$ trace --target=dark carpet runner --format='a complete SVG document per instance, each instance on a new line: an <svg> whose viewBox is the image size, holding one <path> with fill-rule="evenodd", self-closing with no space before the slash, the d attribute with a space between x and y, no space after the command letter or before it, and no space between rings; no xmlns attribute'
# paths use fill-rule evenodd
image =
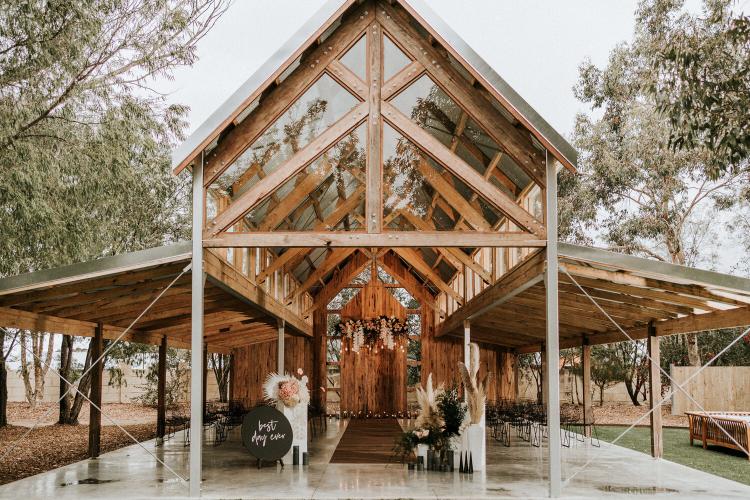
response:
<svg viewBox="0 0 750 500"><path fill-rule="evenodd" d="M329 463L388 463L396 460L393 450L397 439L403 431L397 420L392 418L384 419L351 419Z"/></svg>

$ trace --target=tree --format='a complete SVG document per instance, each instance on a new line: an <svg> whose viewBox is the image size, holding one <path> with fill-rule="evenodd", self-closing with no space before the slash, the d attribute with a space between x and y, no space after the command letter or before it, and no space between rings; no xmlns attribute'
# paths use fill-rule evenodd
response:
<svg viewBox="0 0 750 500"><path fill-rule="evenodd" d="M621 375L621 379L624 383L629 396L634 406L640 406L640 402L638 398L645 386L648 379L649 360L645 353L645 345L644 341L636 340L638 341L627 341L614 344L615 357L611 360L617 364L616 369Z"/></svg>
<svg viewBox="0 0 750 500"><path fill-rule="evenodd" d="M637 12L637 24L643 26L644 39L654 46L654 50L648 52L649 62L655 73L654 82L648 89L662 112L669 120L671 127L670 144L679 150L711 150L705 173L712 178L721 177L726 170L742 170L750 158L750 16L732 10L736 2L729 0L704 0L704 12L700 15L692 15L683 11L683 2L674 0L647 0L642 2Z"/></svg>
<svg viewBox="0 0 750 500"><path fill-rule="evenodd" d="M541 353L531 353L529 354L523 354L518 357L519 371L528 381L534 383L536 391L536 400L539 405L543 402L543 385L542 362Z"/></svg>
<svg viewBox="0 0 750 500"><path fill-rule="evenodd" d="M171 176L170 150L184 136L186 107L166 104L164 97L148 89L152 77L170 77L175 67L192 64L196 59L196 45L226 8L224 0L74 0L63 2L2 1L0 21L0 207L0 276L13 275L165 244L187 236L189 226L188 179ZM82 402L77 394L70 411L76 416ZM79 388L89 390L86 376L78 382Z"/></svg>
<svg viewBox="0 0 750 500"><path fill-rule="evenodd" d="M20 370L24 384L26 400L33 409L44 397L45 378L51 365L54 348L54 335L40 332L30 332L26 330L20 330ZM31 376L33 371L33 384ZM45 343L47 348L45 353Z"/></svg>
<svg viewBox="0 0 750 500"><path fill-rule="evenodd" d="M560 221L566 224L561 234L574 238L583 229L601 228L599 236L614 250L684 265L696 265L712 257L706 250L716 238L716 214L734 207L741 198L743 185L748 173L747 166L717 173L712 179L705 175L706 167L718 161L713 151L706 149L675 150L671 145L671 127L669 119L659 113L659 104L650 91L654 84L653 58L661 49L662 38L644 22L637 30L633 43L614 48L606 67L601 69L588 62L582 64L575 94L581 101L590 105L595 116L578 115L573 140L579 151L580 179L570 180L566 174L562 175L563 216ZM700 357L696 334L687 334L689 362L697 366ZM649 12L643 3L640 13L644 16Z"/></svg>
<svg viewBox="0 0 750 500"><path fill-rule="evenodd" d="M603 406L604 400L604 390L615 385L622 380L622 374L619 363L615 362L616 356L616 352L611 344L592 346L591 353L591 382L599 389L600 399L600 406Z"/></svg>
<svg viewBox="0 0 750 500"><path fill-rule="evenodd" d="M228 402L228 388L230 372L230 355L215 353L211 353L210 356L211 366L217 382L218 389L220 400L220 402Z"/></svg>
<svg viewBox="0 0 750 500"><path fill-rule="evenodd" d="M6 363L14 347L19 335L18 330L0 327L0 427L7 426L7 401L8 397L7 388L7 372Z"/></svg>
<svg viewBox="0 0 750 500"><path fill-rule="evenodd" d="M188 379L190 356L189 351L171 348L167 348L167 375L166 380L165 403L167 409L174 409L179 407L185 399ZM145 378L146 382L143 388L144 392L134 400L148 406L156 407L158 402L158 364L155 356L148 366Z"/></svg>

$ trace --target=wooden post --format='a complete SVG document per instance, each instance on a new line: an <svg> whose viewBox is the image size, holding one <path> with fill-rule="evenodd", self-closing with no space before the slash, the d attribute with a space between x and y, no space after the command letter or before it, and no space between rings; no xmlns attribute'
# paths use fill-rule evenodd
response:
<svg viewBox="0 0 750 500"><path fill-rule="evenodd" d="M282 319L278 319L277 322L278 335L277 348L277 373L284 374L285 370L285 321Z"/></svg>
<svg viewBox="0 0 750 500"><path fill-rule="evenodd" d="M98 323L95 329L95 334L91 341L91 356L92 362L99 361L91 369L90 403L88 454L89 458L95 458L99 456L100 450L101 422L101 412L93 406L95 405L101 409L102 393L103 360L99 360L103 350L103 323Z"/></svg>
<svg viewBox="0 0 750 500"><path fill-rule="evenodd" d="M209 356L208 351L207 345L205 342L203 345L203 365L204 369L202 371L202 402L203 414L206 415L207 391L207 380L208 372L210 368L208 357Z"/></svg>
<svg viewBox="0 0 750 500"><path fill-rule="evenodd" d="M157 405L157 444L161 444L165 435L166 427L166 389L167 367L167 337L163 335L159 350L158 364Z"/></svg>
<svg viewBox="0 0 750 500"><path fill-rule="evenodd" d="M228 392L228 400L233 402L234 398L234 391L233 387L234 383L235 365L235 356L233 352L231 352L229 360L229 369Z"/></svg>
<svg viewBox="0 0 750 500"><path fill-rule="evenodd" d="M662 421L661 407L655 408L655 406L661 399L660 351L659 339L656 335L656 329L652 321L648 326L648 353L651 360L649 364L649 402L651 411L650 415L651 433L651 450L653 458L661 458L663 455L663 444Z"/></svg>
<svg viewBox="0 0 750 500"><path fill-rule="evenodd" d="M58 423L63 424L68 423L70 408L70 399L67 394L69 388L66 379L70 381L70 367L72 362L70 354L72 353L72 337L69 335L62 335L60 367L60 378L59 397L61 398L59 402L59 418Z"/></svg>
<svg viewBox="0 0 750 500"><path fill-rule="evenodd" d="M470 353L471 333L470 320L464 320L463 324L464 328L463 347L464 363L468 369L470 362Z"/></svg>
<svg viewBox="0 0 750 500"><path fill-rule="evenodd" d="M592 403L591 380L591 349L587 337L583 340L581 361L582 375L583 409L584 435L591 438L591 424L593 424L593 410Z"/></svg>
<svg viewBox="0 0 750 500"><path fill-rule="evenodd" d="M520 375L519 356L517 353L513 353L513 363L514 391L513 395L514 395L513 399L515 402L519 402L520 392L519 388L520 386Z"/></svg>

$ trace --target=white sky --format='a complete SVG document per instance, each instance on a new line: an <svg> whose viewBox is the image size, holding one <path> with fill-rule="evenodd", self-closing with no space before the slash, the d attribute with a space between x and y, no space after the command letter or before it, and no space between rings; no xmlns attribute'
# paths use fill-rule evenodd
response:
<svg viewBox="0 0 750 500"><path fill-rule="evenodd" d="M573 98L572 90L577 78L577 67L588 56L598 65L605 64L610 50L619 43L631 39L636 0L527 0L521 1L499 0L428 0L431 7L547 120L565 137L571 132L576 112L585 108ZM199 45L199 61L192 67L178 70L173 81L159 81L156 85L157 90L169 93L168 101L190 105L190 128L191 132L287 40L323 4L325 0L236 0Z"/></svg>

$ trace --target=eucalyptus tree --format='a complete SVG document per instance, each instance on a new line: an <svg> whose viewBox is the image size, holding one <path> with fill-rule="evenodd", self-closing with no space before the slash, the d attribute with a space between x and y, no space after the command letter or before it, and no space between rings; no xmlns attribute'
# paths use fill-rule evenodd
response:
<svg viewBox="0 0 750 500"><path fill-rule="evenodd" d="M676 149L672 147L672 127L670 119L659 110L660 104L651 92L659 75L653 68L654 60L662 48L663 37L647 21L650 14L660 11L653 7L673 2L645 1L639 7L639 22L633 42L613 49L606 67L600 69L588 61L581 64L579 80L574 90L579 99L590 106L592 113L577 116L574 141L580 153L579 165L582 174L573 181L563 174L563 211L564 235L578 228L597 228L599 237L615 250L684 265L698 265L708 258L718 238L720 213L737 205L748 174L747 167L716 171L712 178L705 172L718 160L709 148ZM697 334L688 334L687 339L690 364L700 364Z"/></svg>
<svg viewBox="0 0 750 500"><path fill-rule="evenodd" d="M170 172L170 150L184 135L187 107L173 104L148 87L155 78L170 78L175 68L193 63L197 57L197 44L227 7L223 0L68 0L64 1L0 0L0 235L0 276L17 274L163 244L186 236L189 218L186 178L174 178Z"/></svg>

